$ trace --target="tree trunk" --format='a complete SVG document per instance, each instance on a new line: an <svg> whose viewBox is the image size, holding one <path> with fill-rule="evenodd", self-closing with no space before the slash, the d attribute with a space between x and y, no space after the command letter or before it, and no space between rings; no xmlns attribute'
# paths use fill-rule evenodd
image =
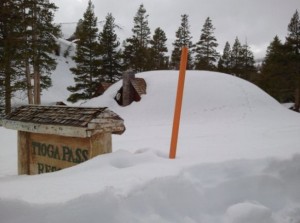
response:
<svg viewBox="0 0 300 223"><path fill-rule="evenodd" d="M33 92L33 88L31 80L30 69L29 59L28 50L26 49L26 54L24 62L25 62L25 69L27 93L28 104L32 104L34 103ZM23 22L26 21L25 14L26 16L26 4L24 5L22 5L22 9L23 29L26 30L27 30L28 26L27 22ZM27 33L23 38L24 38L23 40L25 44L26 48L28 48L29 48L28 39Z"/></svg>
<svg viewBox="0 0 300 223"><path fill-rule="evenodd" d="M298 86L295 91L295 101L294 110L298 112L300 111L300 91L299 86Z"/></svg>
<svg viewBox="0 0 300 223"><path fill-rule="evenodd" d="M33 21L32 28L33 34L32 38L33 42L33 63L34 81L34 104L39 104L41 103L40 96L40 77L38 61L37 43L38 38L37 33L37 29L36 25L37 19L37 13L36 4L34 4L33 15Z"/></svg>
<svg viewBox="0 0 300 223"><path fill-rule="evenodd" d="M8 65L10 64L6 64L7 68L6 66L5 79L5 85L4 83L5 91L5 114L9 114L11 111L11 94L12 90L11 85L11 76L10 67Z"/></svg>
<svg viewBox="0 0 300 223"><path fill-rule="evenodd" d="M30 69L29 64L27 59L26 58L25 64L26 68L25 72L26 72L27 89L28 103L29 104L33 104L33 91L31 81Z"/></svg>
<svg viewBox="0 0 300 223"><path fill-rule="evenodd" d="M38 66L34 65L34 104L39 104L41 103L40 94L40 75L38 70Z"/></svg>

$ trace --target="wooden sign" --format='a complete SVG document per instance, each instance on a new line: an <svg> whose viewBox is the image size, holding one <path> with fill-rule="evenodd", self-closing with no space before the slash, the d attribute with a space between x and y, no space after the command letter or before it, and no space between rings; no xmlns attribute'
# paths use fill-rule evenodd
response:
<svg viewBox="0 0 300 223"><path fill-rule="evenodd" d="M114 113L106 109L101 108L101 110L93 108L76 108L72 107L72 112L66 116L70 118L76 111L76 117L80 117L80 113L84 114L80 118L85 121L84 125L79 122L75 125L75 120L71 126L58 124L68 122L60 117L45 124L45 119L55 112L60 111L68 112L67 107L57 109L57 107L47 107L47 112L45 112L45 107L40 108L37 113L36 106L23 106L9 116L4 121L4 126L10 128L18 130L18 170L19 174L38 174L57 171L83 162L98 155L112 152L112 133L121 134L125 129L122 119ZM33 123L24 120L32 119L38 115L40 121ZM86 116L91 116L90 120ZM47 117L43 116L48 113Z"/></svg>
<svg viewBox="0 0 300 223"><path fill-rule="evenodd" d="M19 174L36 174L52 172L76 165L100 154L111 153L111 135L106 133L99 134L89 138L68 137L62 136L31 133L19 131L18 135L19 139L18 147L19 161L19 165L18 170Z"/></svg>

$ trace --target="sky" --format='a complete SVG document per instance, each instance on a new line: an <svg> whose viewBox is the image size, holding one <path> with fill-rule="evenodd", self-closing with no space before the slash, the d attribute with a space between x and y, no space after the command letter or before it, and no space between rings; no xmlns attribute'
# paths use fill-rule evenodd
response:
<svg viewBox="0 0 300 223"><path fill-rule="evenodd" d="M98 21L104 21L107 13L111 13L115 18L115 23L121 27L117 32L121 42L132 35L133 19L140 5L144 4L145 9L147 10L149 25L151 29L151 37L158 26L164 30L168 39L167 44L170 52L175 38L175 33L180 25L182 13L189 15L190 30L193 37L193 42L197 42L200 38L202 28L207 17L210 17L215 30L214 34L219 45L217 50L222 53L227 40L232 46L236 37L238 37L241 43L247 42L255 56L256 60L264 57L267 47L276 35L284 42L287 32L287 28L292 16L296 10L300 11L300 0L183 0L126 0L94 0L95 14L98 17ZM52 0L59 8L55 14L55 23L62 23L62 29L66 38L73 32L79 19L82 18L88 4L88 0ZM99 23L99 28L101 31L101 23Z"/></svg>

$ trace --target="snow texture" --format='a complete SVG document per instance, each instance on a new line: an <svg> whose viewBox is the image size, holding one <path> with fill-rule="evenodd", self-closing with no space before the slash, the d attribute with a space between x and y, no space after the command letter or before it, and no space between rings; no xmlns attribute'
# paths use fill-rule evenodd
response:
<svg viewBox="0 0 300 223"><path fill-rule="evenodd" d="M53 173L31 176L17 176L17 132L0 127L0 223L83 222L104 222L117 223L121 222L142 223L158 222L163 223L194 223L198 222L211 223L300 223L300 115L285 108L264 92L252 84L238 78L226 74L203 71L187 71L177 155L175 160L168 159L175 98L178 75L178 71L154 71L137 74L147 81L147 93L140 102L135 102L127 107L120 107L113 99L122 82L115 83L100 97L81 103L81 106L106 106L118 114L125 120L126 132L122 135L113 136L113 153L99 156L77 166ZM50 104L56 101L65 101L69 94L65 87L73 84L73 78L69 70L75 64L69 59L58 57L58 67L53 76L53 87L43 93L42 99L45 104Z"/></svg>

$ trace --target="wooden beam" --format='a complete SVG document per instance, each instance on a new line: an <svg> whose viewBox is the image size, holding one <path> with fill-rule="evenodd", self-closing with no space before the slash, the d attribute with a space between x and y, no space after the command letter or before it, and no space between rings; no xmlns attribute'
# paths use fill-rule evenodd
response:
<svg viewBox="0 0 300 223"><path fill-rule="evenodd" d="M47 125L43 124L27 123L18 121L6 120L7 119L3 120L3 125L5 128L34 133L46 134L61 135L61 136L78 137L83 138L90 137L88 133L87 134L87 129L82 127L67 126L57 125Z"/></svg>
<svg viewBox="0 0 300 223"><path fill-rule="evenodd" d="M18 174L21 175L26 174L30 174L29 166L30 164L29 159L30 155L28 142L30 133L26 132L18 131Z"/></svg>

